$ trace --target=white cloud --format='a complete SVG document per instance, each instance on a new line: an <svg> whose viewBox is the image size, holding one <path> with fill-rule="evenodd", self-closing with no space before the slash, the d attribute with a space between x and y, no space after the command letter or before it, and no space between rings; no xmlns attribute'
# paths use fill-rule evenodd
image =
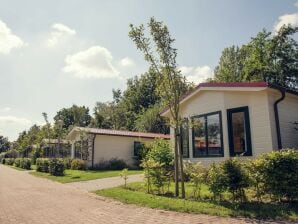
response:
<svg viewBox="0 0 298 224"><path fill-rule="evenodd" d="M278 18L278 23L277 21L274 27L274 31L277 32L283 25L287 25L289 24L293 26L298 26L298 13L293 13L295 14L287 14L283 15Z"/></svg>
<svg viewBox="0 0 298 224"><path fill-rule="evenodd" d="M0 110L3 111L7 112L11 110L11 108L9 107L5 107Z"/></svg>
<svg viewBox="0 0 298 224"><path fill-rule="evenodd" d="M0 124L15 124L26 125L30 125L31 123L31 121L25 118L20 118L13 116L0 116Z"/></svg>
<svg viewBox="0 0 298 224"><path fill-rule="evenodd" d="M128 57L126 57L122 59L121 60L120 62L121 66L126 67L130 67L135 65L135 62L130 58Z"/></svg>
<svg viewBox="0 0 298 224"><path fill-rule="evenodd" d="M192 82L193 82L196 84L206 81L206 79L214 77L213 76L213 70L208 66L204 66L200 67L200 66L195 67L191 67L183 66L179 68L182 74L186 77L187 81Z"/></svg>
<svg viewBox="0 0 298 224"><path fill-rule="evenodd" d="M72 36L76 34L76 31L65 25L60 23L56 23L52 25L52 31L51 31L49 39L47 41L47 46L49 47L53 47L57 45L59 41L66 38L70 36Z"/></svg>
<svg viewBox="0 0 298 224"><path fill-rule="evenodd" d="M114 67L112 63L113 58L110 52L106 48L99 46L94 46L84 51L81 51L75 54L66 56L65 61L66 65L62 70L67 73L72 73L75 77L82 78L113 78L118 77L119 73Z"/></svg>
<svg viewBox="0 0 298 224"><path fill-rule="evenodd" d="M0 53L4 54L8 54L10 53L12 49L17 48L23 47L25 45L21 38L13 34L8 26L4 22L0 20Z"/></svg>

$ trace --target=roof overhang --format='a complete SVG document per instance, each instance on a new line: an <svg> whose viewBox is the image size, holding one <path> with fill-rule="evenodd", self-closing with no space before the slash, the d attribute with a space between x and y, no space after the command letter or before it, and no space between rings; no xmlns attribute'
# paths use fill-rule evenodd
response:
<svg viewBox="0 0 298 224"><path fill-rule="evenodd" d="M179 104L182 104L189 100L193 97L198 93L202 91L261 91L266 89L269 87L268 83L264 82L249 82L251 83L245 82L236 82L232 83L202 83L197 86L196 86L194 90L181 97ZM160 115L165 117L168 116L170 111L169 108L165 108L160 114Z"/></svg>

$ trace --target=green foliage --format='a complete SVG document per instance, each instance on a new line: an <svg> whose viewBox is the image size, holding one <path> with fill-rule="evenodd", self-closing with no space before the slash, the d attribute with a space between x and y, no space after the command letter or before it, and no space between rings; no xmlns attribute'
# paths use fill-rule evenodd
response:
<svg viewBox="0 0 298 224"><path fill-rule="evenodd" d="M263 168L262 167L263 176L264 174L265 189L274 196L280 200L285 199L291 201L298 200L298 171L297 173L298 167L298 151L294 149L291 150L273 151L273 152L263 155L261 159Z"/></svg>
<svg viewBox="0 0 298 224"><path fill-rule="evenodd" d="M17 151L13 149L10 150L6 152L5 153L5 157L8 158L17 158L19 155L18 151Z"/></svg>
<svg viewBox="0 0 298 224"><path fill-rule="evenodd" d="M128 169L126 168L121 171L120 176L124 181L124 186L126 189L128 177Z"/></svg>
<svg viewBox="0 0 298 224"><path fill-rule="evenodd" d="M78 159L73 159L71 162L71 169L74 170L86 170L87 166L86 167L86 162L84 160Z"/></svg>
<svg viewBox="0 0 298 224"><path fill-rule="evenodd" d="M65 169L70 169L71 167L71 163L73 159L71 158L63 158L63 161Z"/></svg>
<svg viewBox="0 0 298 224"><path fill-rule="evenodd" d="M147 153L145 160L151 159L161 164L166 167L171 167L172 169L173 161L173 152L169 141L168 140L160 139L156 139L155 141L145 144L145 148L146 147L148 152Z"/></svg>
<svg viewBox="0 0 298 224"><path fill-rule="evenodd" d="M128 167L128 166L124 160L116 158L113 158L109 160L103 160L96 164L95 163L94 169L97 170L121 170Z"/></svg>
<svg viewBox="0 0 298 224"><path fill-rule="evenodd" d="M218 196L221 201L222 197L222 193L227 189L227 183L226 176L222 167L221 164L217 164L213 163L210 167L208 171L207 182L210 190L213 194L213 199L217 200Z"/></svg>
<svg viewBox="0 0 298 224"><path fill-rule="evenodd" d="M232 193L234 202L235 201L239 200L242 202L246 200L245 191L243 190L249 186L249 180L247 172L245 172L239 161L236 159L229 159L224 162L223 162L222 166L225 178L227 189L228 191Z"/></svg>
<svg viewBox="0 0 298 224"><path fill-rule="evenodd" d="M63 176L64 174L65 166L64 168L64 163L62 159L58 159L54 158L49 160L49 173L54 176Z"/></svg>
<svg viewBox="0 0 298 224"><path fill-rule="evenodd" d="M20 167L19 165L20 168L30 170L31 168L31 159L29 158L21 158L20 163Z"/></svg>
<svg viewBox="0 0 298 224"><path fill-rule="evenodd" d="M89 114L89 108L84 106L71 105L73 106L69 108L64 108L58 111L54 118L54 119L56 123L60 120L64 121L63 122L63 129L67 130L69 127L74 126L86 127L90 124L91 120L91 116Z"/></svg>
<svg viewBox="0 0 298 224"><path fill-rule="evenodd" d="M146 144L147 152L146 156L143 160L141 165L144 169L145 176L146 180L147 189L148 193L153 192L152 185L157 188L158 194L165 193L165 187L167 183L169 187L172 175L173 159L173 153L171 149L170 144L168 141L162 139L158 139L153 142Z"/></svg>
<svg viewBox="0 0 298 224"><path fill-rule="evenodd" d="M32 164L35 165L36 163L36 159L41 157L42 155L42 149L40 148L34 148L29 155L30 158L31 156Z"/></svg>
<svg viewBox="0 0 298 224"><path fill-rule="evenodd" d="M184 164L184 171L189 178L190 178L190 182L192 183L193 189L193 194L194 198L200 198L201 200L201 192L202 186L205 182L206 184L207 174L208 176L207 168L200 164L201 163L196 163L194 164L189 162Z"/></svg>
<svg viewBox="0 0 298 224"><path fill-rule="evenodd" d="M38 158L36 161L36 171L43 172L44 172L48 173L49 171L49 159L47 158Z"/></svg>
<svg viewBox="0 0 298 224"><path fill-rule="evenodd" d="M21 158L16 158L14 161L14 166L16 167L20 167L21 162Z"/></svg>
<svg viewBox="0 0 298 224"><path fill-rule="evenodd" d="M12 166L14 163L15 158L6 158L5 157L4 164Z"/></svg>
<svg viewBox="0 0 298 224"><path fill-rule="evenodd" d="M0 153L3 152L8 151L10 148L10 143L8 139L8 138L1 136L0 137Z"/></svg>
<svg viewBox="0 0 298 224"><path fill-rule="evenodd" d="M297 33L298 29L297 27L294 28L290 26L283 26L277 33L273 34L264 30L258 33L255 37L251 38L250 42L240 47L233 46L224 49L220 58L218 66L215 69L215 74L214 81L221 82L232 82L255 81L267 81L271 83L276 84L289 89L296 90L298 89L298 81L297 77L298 69L298 43L292 36Z"/></svg>

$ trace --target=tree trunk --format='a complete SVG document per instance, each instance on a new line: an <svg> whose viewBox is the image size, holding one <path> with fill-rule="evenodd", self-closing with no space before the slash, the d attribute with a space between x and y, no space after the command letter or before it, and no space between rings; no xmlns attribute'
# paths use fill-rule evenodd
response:
<svg viewBox="0 0 298 224"><path fill-rule="evenodd" d="M181 146L180 142L181 144L180 137L181 139L181 134L179 130L179 125L176 125L176 129L178 130L177 133L177 147L179 162L180 173L181 187L182 198L185 198L185 192L184 179L183 162L183 155Z"/></svg>
<svg viewBox="0 0 298 224"><path fill-rule="evenodd" d="M178 161L179 163L178 156L178 152L177 135L178 131L177 126L176 124L176 127L174 129L174 171L175 187L175 196L178 197L179 195L179 170Z"/></svg>
<svg viewBox="0 0 298 224"><path fill-rule="evenodd" d="M178 138L177 136L177 144L179 161L180 169L180 174L181 184L181 188L182 198L185 198L185 192L184 179L184 175L183 158L183 152L182 152L180 137L181 139L181 133L180 131L178 132L179 136ZM180 129L176 129L178 130Z"/></svg>

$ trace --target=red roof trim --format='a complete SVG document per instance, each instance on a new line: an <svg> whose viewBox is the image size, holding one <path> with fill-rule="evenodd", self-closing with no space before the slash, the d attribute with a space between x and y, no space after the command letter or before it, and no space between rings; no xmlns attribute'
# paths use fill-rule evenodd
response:
<svg viewBox="0 0 298 224"><path fill-rule="evenodd" d="M105 135L118 136L129 137L133 137L152 138L157 138L170 139L170 135L168 135L157 133L152 133L136 132L117 130L106 129L88 128L81 128L79 129L84 130L87 132L98 135Z"/></svg>
<svg viewBox="0 0 298 224"><path fill-rule="evenodd" d="M213 83L201 83L194 88L195 89L191 91L182 96L179 102L180 102L195 92L199 89L203 87L207 87L212 88L212 87L225 88L249 88L264 87L268 87L268 83L266 82L224 82L226 83L222 82L217 83L215 82ZM162 114L166 112L169 108L168 107L166 108L159 113Z"/></svg>

